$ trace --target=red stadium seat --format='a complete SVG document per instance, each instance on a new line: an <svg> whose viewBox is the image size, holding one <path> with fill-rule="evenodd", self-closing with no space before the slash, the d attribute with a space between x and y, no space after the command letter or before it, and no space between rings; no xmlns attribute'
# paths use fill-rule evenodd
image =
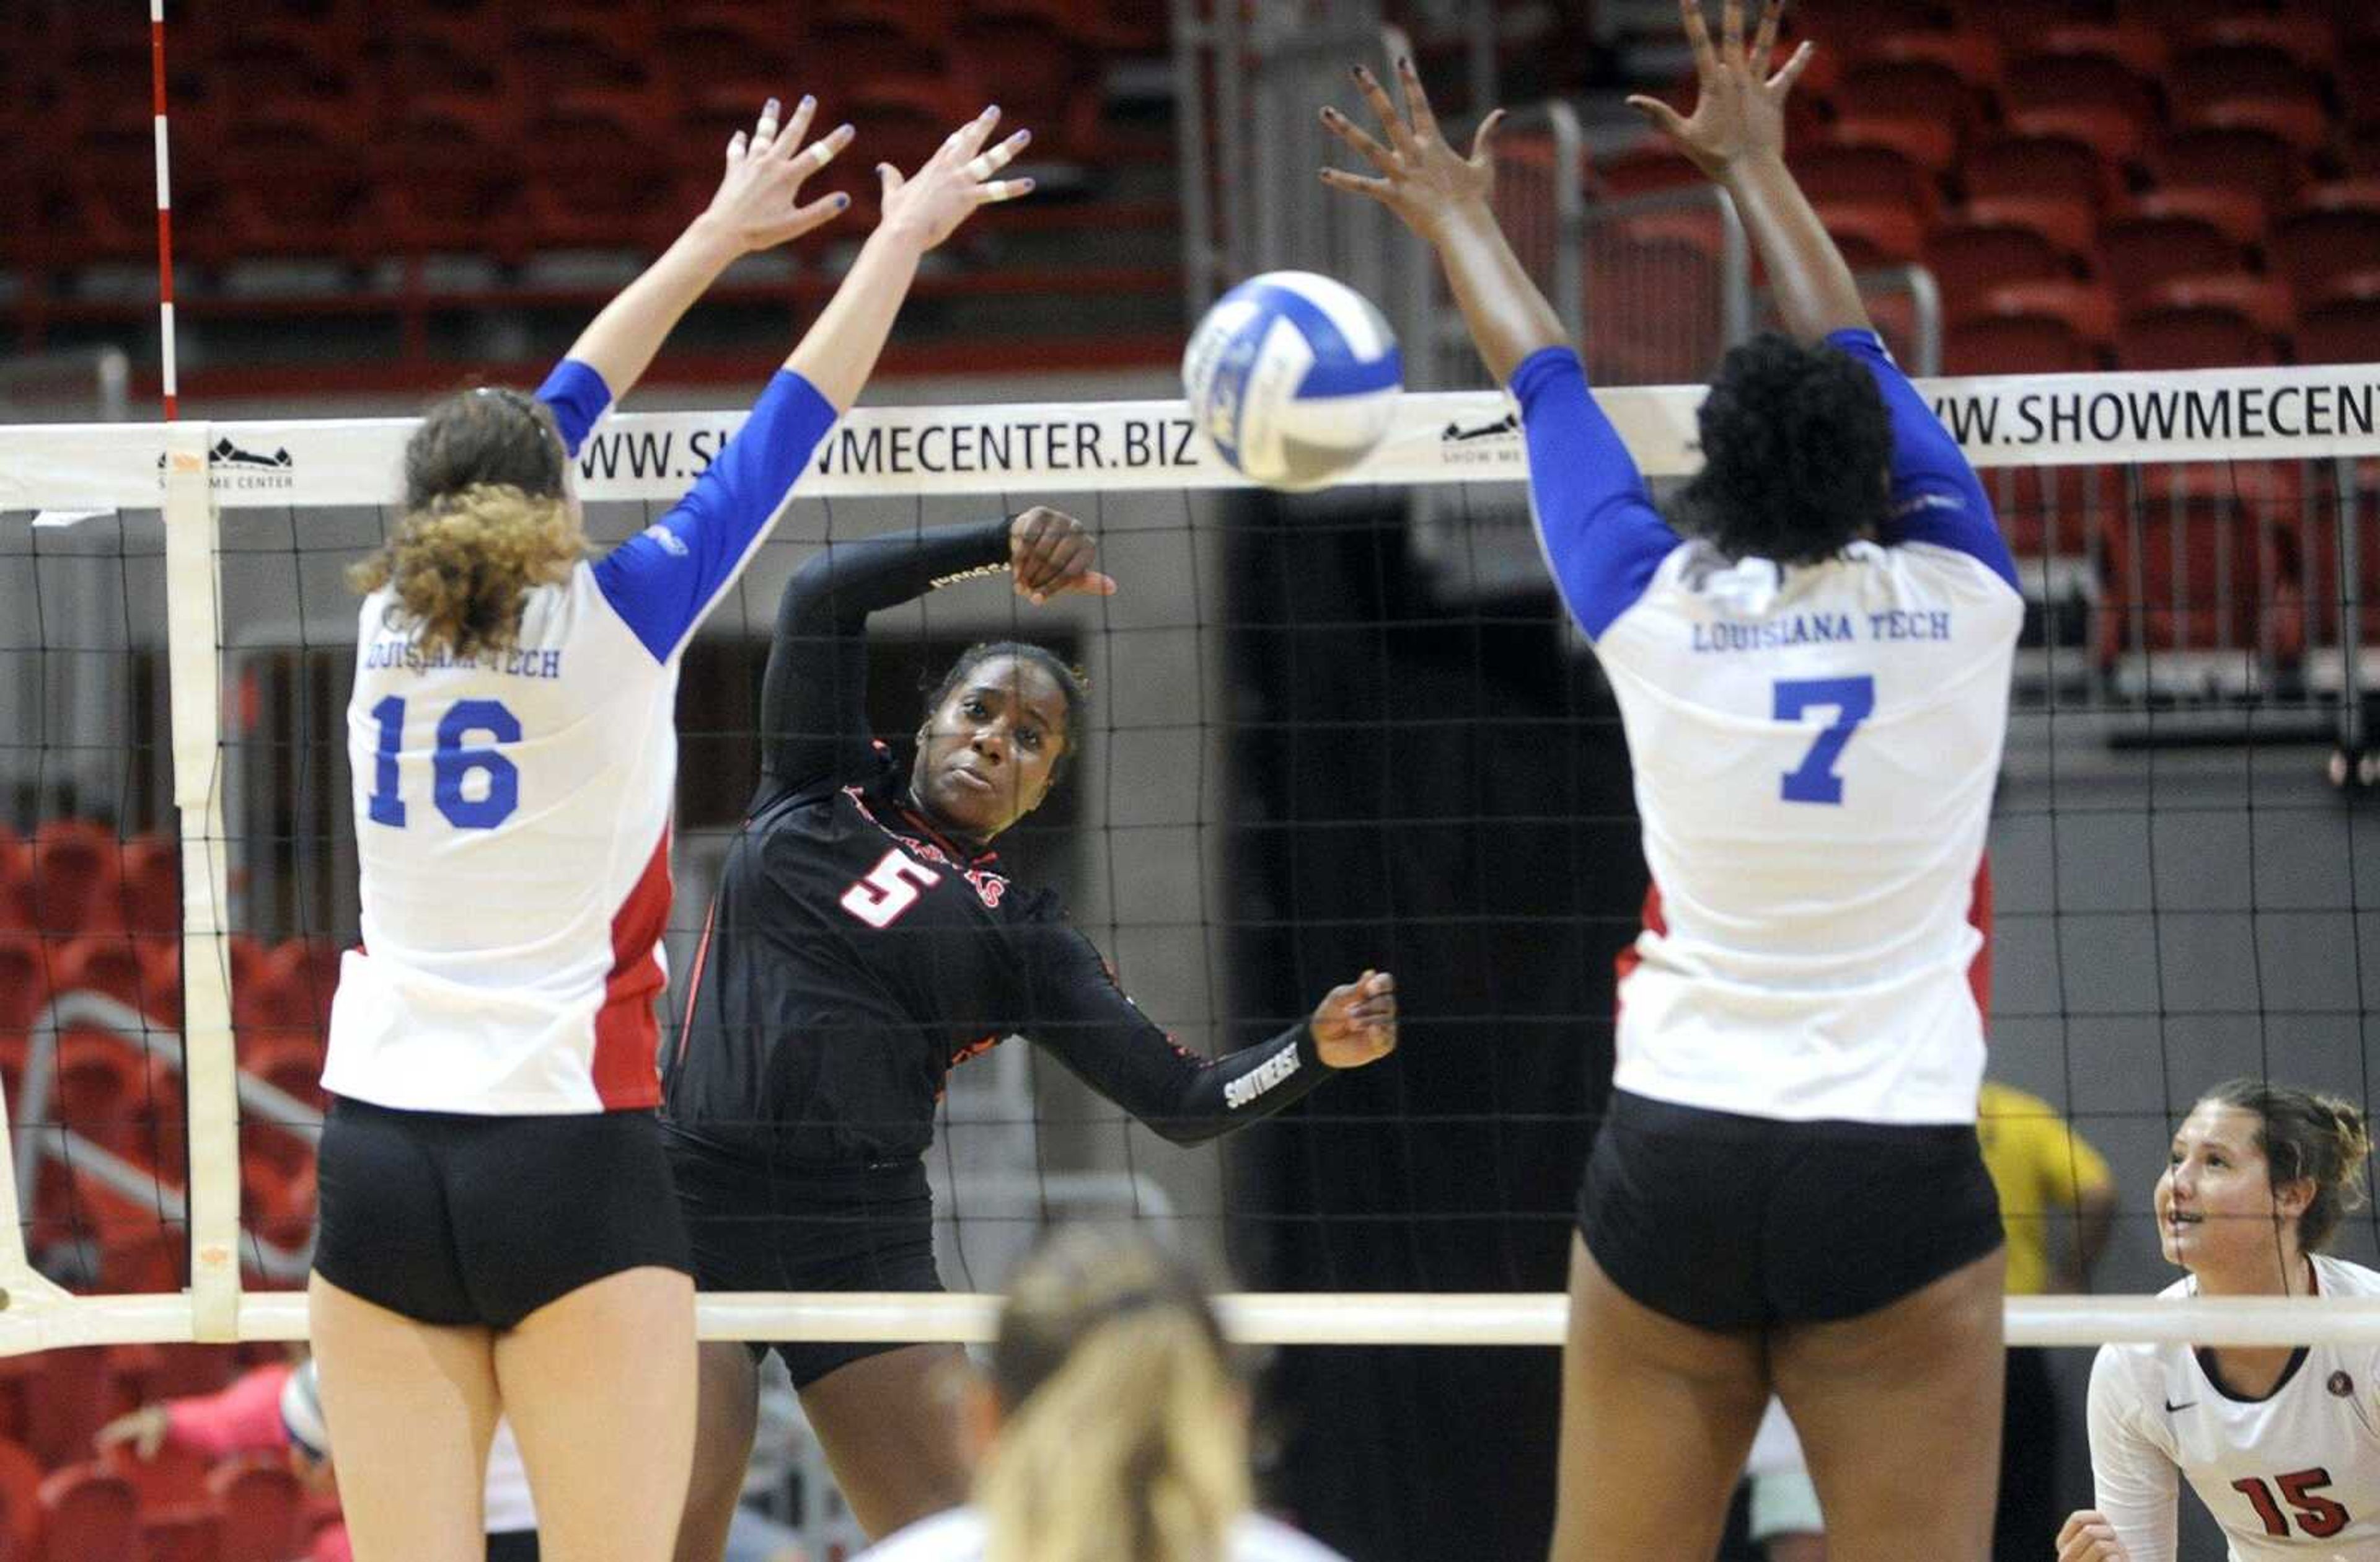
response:
<svg viewBox="0 0 2380 1562"><path fill-rule="evenodd" d="M1955 137L1963 135L1985 115L1987 90L1949 63L1938 59L1867 55L1851 66L1831 98L1837 113L1842 119L1919 117L1942 127Z"/></svg>
<svg viewBox="0 0 2380 1562"><path fill-rule="evenodd" d="M2275 526L2235 499L2194 495L2112 516L2101 532L2106 592L2099 618L2099 656L2104 666L2129 653L2227 649L2292 661L2301 646L2282 643L2266 604L2295 599L2301 589L2280 546Z"/></svg>
<svg viewBox="0 0 2380 1562"><path fill-rule="evenodd" d="M654 122L641 110L630 109L618 94L565 97L532 106L523 132L524 143L542 149L528 170L524 203L528 242L537 249L657 252L674 239L687 214L652 199L651 191L670 187L673 170L668 150L659 142Z"/></svg>
<svg viewBox="0 0 2380 1562"><path fill-rule="evenodd" d="M2018 227L2035 231L2065 259L2079 261L2093 250L2099 219L2095 206L2087 201L2053 197L2009 196L1970 199L1961 210L1961 220L1975 226Z"/></svg>
<svg viewBox="0 0 2380 1562"><path fill-rule="evenodd" d="M475 13L409 6L390 7L386 24L391 32L379 62L385 74L389 111L397 112L407 103L436 95L492 99L511 96L504 82L508 36L503 15L493 5Z"/></svg>
<svg viewBox="0 0 2380 1562"><path fill-rule="evenodd" d="M44 1549L52 1558L124 1558L137 1556L140 1535L137 1501L129 1483L91 1463L60 1469L42 1482L40 1495L44 1512Z"/></svg>
<svg viewBox="0 0 2380 1562"><path fill-rule="evenodd" d="M2316 76L2328 75L2336 57L2339 41L2337 32L2327 20L2314 16L2238 11L2217 14L2197 24L2189 34L2192 47L2259 47L2280 54L2300 68Z"/></svg>
<svg viewBox="0 0 2380 1562"><path fill-rule="evenodd" d="M2270 211L2285 210L2293 201L2305 177L2303 157L2290 140L2257 121L2242 104L2210 104L2197 114L2193 122L2166 135L2150 150L2149 165L2161 184L2232 189L2258 199Z"/></svg>
<svg viewBox="0 0 2380 1562"><path fill-rule="evenodd" d="M2380 273L2362 275L2362 292L2340 291L2341 285L2357 279L2341 279L2328 299L2301 312L2296 337L2297 355L2301 361L2312 363L2380 363Z"/></svg>
<svg viewBox="0 0 2380 1562"><path fill-rule="evenodd" d="M297 998L303 1013L310 1015L318 1027L326 1027L342 965L345 951L327 939L290 939L275 946L265 958L265 980L284 984Z"/></svg>
<svg viewBox="0 0 2380 1562"><path fill-rule="evenodd" d="M1665 142L1649 142L1597 161L1593 171L1597 189L1605 196L1612 199L1698 184L1703 177L1691 163Z"/></svg>
<svg viewBox="0 0 2380 1562"><path fill-rule="evenodd" d="M951 36L955 78L968 88L964 104L953 104L962 116L995 101L1003 106L1003 127L1031 128L1035 135L1033 160L1062 157L1080 162L1095 162L1099 156L1102 56L1062 25L1044 18L1013 16L962 22Z"/></svg>
<svg viewBox="0 0 2380 1562"><path fill-rule="evenodd" d="M1931 29L1887 34L1865 42L1845 40L1860 61L1931 62L1948 66L1972 90L1986 96L1997 91L2003 78L2004 61L2000 42L1989 33L1974 31L1936 31Z"/></svg>
<svg viewBox="0 0 2380 1562"><path fill-rule="evenodd" d="M1958 317L1992 287L2017 281L2070 279L2075 272L2069 253L2035 226L1990 219L1970 211L1936 226L1926 239L1924 261L1935 274L1948 316Z"/></svg>
<svg viewBox="0 0 2380 1562"><path fill-rule="evenodd" d="M105 1350L95 1346L47 1351L36 1361L25 1444L46 1470L89 1458L95 1432L123 1408L107 1393Z"/></svg>
<svg viewBox="0 0 2380 1562"><path fill-rule="evenodd" d="M2323 72L2310 67L2287 50L2261 41L2205 42L2184 48L2171 62L2166 82L2179 106L2232 97L2299 100L2318 104L2324 92Z"/></svg>
<svg viewBox="0 0 2380 1562"><path fill-rule="evenodd" d="M1828 201L1817 207L1822 221L1854 269L1911 263L1919 259L1924 242L1924 229L1917 217L1903 206L1876 202Z"/></svg>
<svg viewBox="0 0 2380 1562"><path fill-rule="evenodd" d="M115 837L104 828L83 821L50 820L37 827L30 849L33 915L42 932L64 933L121 931L122 907L116 894L118 854Z"/></svg>
<svg viewBox="0 0 2380 1562"><path fill-rule="evenodd" d="M283 1562L304 1552L306 1541L302 1486L285 1458L251 1456L230 1460L216 1469L208 1479L220 1519L218 1562Z"/></svg>
<svg viewBox="0 0 2380 1562"><path fill-rule="evenodd" d="M1943 27L1954 7L1926 0L1803 0L1801 5L1787 11L1788 21L1797 34L1817 38L1849 39L1868 31L1900 33Z"/></svg>
<svg viewBox="0 0 2380 1562"><path fill-rule="evenodd" d="M521 175L512 125L516 117L507 98L423 97L402 104L376 139L371 152L374 194L389 248L408 257L449 253L482 253L503 265L517 266L528 250Z"/></svg>
<svg viewBox="0 0 2380 1562"><path fill-rule="evenodd" d="M1790 154L1801 184L1814 201L1881 201L1900 204L1929 221L1939 201L1935 181L1923 165L1894 147L1869 141L1805 144Z"/></svg>
<svg viewBox="0 0 2380 1562"><path fill-rule="evenodd" d="M2023 31L2019 38L2026 54L2060 55L2099 55L2119 62L2143 81L2154 83L2162 77L2172 48L2165 28L2139 21L2075 20L2071 16L2043 22Z"/></svg>
<svg viewBox="0 0 2380 1562"><path fill-rule="evenodd" d="M99 1453L98 1462L102 1468L132 1486L145 1520L164 1511L208 1504L207 1479L211 1462L206 1455L169 1441L160 1446L153 1458L144 1459L128 1444L115 1444ZM136 1385L133 1395L147 1403L163 1397L149 1387L153 1375L144 1371L124 1375L122 1380ZM120 1348L153 1353L156 1348Z"/></svg>
<svg viewBox="0 0 2380 1562"><path fill-rule="evenodd" d="M762 103L771 95L783 99L798 74L802 31L790 17L760 15L743 6L711 5L674 9L660 21L655 51L678 102L680 116L738 114L742 128L748 128ZM821 116L839 116L839 105L822 102ZM821 117L820 128L832 128L834 117Z"/></svg>
<svg viewBox="0 0 2380 1562"><path fill-rule="evenodd" d="M2133 370L2173 370L2275 364L2282 360L2277 341L2289 332L2293 316L2286 292L2277 285L2252 275L2183 277L2161 283L2125 316L2117 340L2119 365Z"/></svg>
<svg viewBox="0 0 2380 1562"><path fill-rule="evenodd" d="M2104 289L2069 280L2006 284L1984 294L1972 312L1956 321L1946 336L1946 369L1952 373L2070 372L2097 369L2115 325L2113 302Z"/></svg>
<svg viewBox="0 0 2380 1562"><path fill-rule="evenodd" d="M32 1452L16 1442L0 1440L0 1562L38 1562L42 1518L41 1499L42 1467Z"/></svg>
<svg viewBox="0 0 2380 1562"><path fill-rule="evenodd" d="M2003 105L2011 114L2046 110L2080 109L2112 113L2143 128L2157 123L2161 105L2155 81L2119 56L2095 47L2028 53L2012 61L2001 88Z"/></svg>
<svg viewBox="0 0 2380 1562"><path fill-rule="evenodd" d="M128 931L140 937L177 937L181 930L180 844L176 837L164 835L144 836L124 843L118 860Z"/></svg>
<svg viewBox="0 0 2380 1562"><path fill-rule="evenodd" d="M1898 153L1936 179L1954 165L1959 152L1957 128L1940 116L1904 112L1886 115L1844 115L1828 134L1836 144L1848 147L1879 146Z"/></svg>
<svg viewBox="0 0 2380 1562"><path fill-rule="evenodd" d="M2197 216L2135 216L2114 218L2100 230L2099 273L2120 299L2131 299L2173 277L2236 270L2245 262L2241 247L2216 225Z"/></svg>
<svg viewBox="0 0 2380 1562"><path fill-rule="evenodd" d="M527 8L513 23L506 65L516 92L531 103L570 96L643 93L654 86L650 64L653 58L651 23L644 15L585 16L546 6Z"/></svg>
<svg viewBox="0 0 2380 1562"><path fill-rule="evenodd" d="M2336 85L2350 125L2359 127L2380 126L2380 33L2350 43L2341 56L2335 77Z"/></svg>
<svg viewBox="0 0 2380 1562"><path fill-rule="evenodd" d="M2009 116L2008 127L2012 135L2033 137L2064 137L2089 146L2106 165L2112 178L2120 181L2120 170L2137 160L2144 141L2144 124L2114 108L2085 104L2068 104L2014 110Z"/></svg>
<svg viewBox="0 0 2380 1562"><path fill-rule="evenodd" d="M152 979L131 938L120 934L87 934L55 947L49 974L54 993L90 992L106 996L162 1022L175 1007L167 996L152 989Z"/></svg>
<svg viewBox="0 0 2380 1562"><path fill-rule="evenodd" d="M2321 187L2310 192L2299 212L2275 225L2266 245L2276 271L2285 280L2301 303L2323 298L2334 279L2359 271L2380 268L2380 181L2355 181Z"/></svg>
<svg viewBox="0 0 2380 1562"><path fill-rule="evenodd" d="M1966 158L1960 172L1972 201L2009 198L2051 199L2086 205L2096 212L2114 209L2120 189L2115 171L2089 140L2063 133L2034 135L2011 133L1989 140Z"/></svg>
<svg viewBox="0 0 2380 1562"><path fill-rule="evenodd" d="M2235 189L2168 184L2141 193L2134 201L2133 210L2138 215L2153 217L2191 217L2209 223L2224 233L2234 244L2244 247L2262 244L2266 229L2266 213L2259 198Z"/></svg>

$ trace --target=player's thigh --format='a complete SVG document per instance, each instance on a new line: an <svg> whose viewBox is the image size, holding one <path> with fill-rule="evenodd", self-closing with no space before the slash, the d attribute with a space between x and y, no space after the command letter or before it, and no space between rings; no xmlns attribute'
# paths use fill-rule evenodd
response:
<svg viewBox="0 0 2380 1562"><path fill-rule="evenodd" d="M1769 1336L1769 1370L1802 1439L1825 1516L1829 1562L1900 1562L1915 1556L1946 1562L1980 1562L1989 1552L2001 1437L2004 1251L1997 1250L1870 1313L1843 1320L1780 1325Z"/></svg>
<svg viewBox="0 0 2380 1562"><path fill-rule="evenodd" d="M1678 1321L1633 1299L1607 1275L1582 1238L1573 1237L1570 1281L1571 1318L1565 1348L1553 1562L1602 1562L1608 1558L1708 1556L1718 1545L1729 1501L1768 1397L1761 1342L1755 1330L1716 1332Z"/></svg>
<svg viewBox="0 0 2380 1562"><path fill-rule="evenodd" d="M561 1562L655 1562L671 1555L691 1470L697 1379L693 1282L675 1268L644 1267L610 1275L546 1304L496 1338L493 1356L504 1404L519 1443L539 1516L541 1554Z"/></svg>
<svg viewBox="0 0 2380 1562"><path fill-rule="evenodd" d="M853 1514L872 1540L965 1501L969 1475L961 1449L958 1389L968 1366L959 1347L939 1343L906 1346L847 1361L800 1388L802 1405Z"/></svg>
<svg viewBox="0 0 2380 1562"><path fill-rule="evenodd" d="M354 1295L317 1274L309 1280L309 1312L322 1404L336 1464L343 1509L358 1562L476 1562L484 1550L483 1503L486 1456L500 1412L490 1336L483 1327L424 1324Z"/></svg>
<svg viewBox="0 0 2380 1562"><path fill-rule="evenodd" d="M755 1437L759 1373L750 1348L739 1341L709 1341L698 1346L698 1393L692 1472L675 1544L675 1562L721 1562L740 1498Z"/></svg>

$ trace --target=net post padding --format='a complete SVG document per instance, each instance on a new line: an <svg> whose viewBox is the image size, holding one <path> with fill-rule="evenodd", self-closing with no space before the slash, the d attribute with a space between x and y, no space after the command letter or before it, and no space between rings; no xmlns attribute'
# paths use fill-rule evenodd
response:
<svg viewBox="0 0 2380 1562"><path fill-rule="evenodd" d="M188 1123L191 1335L198 1341L230 1341L239 1336L240 1275L238 1103L229 989L221 731L219 536L208 423L170 425L165 431L164 516L174 799L178 812L181 850L184 1067Z"/></svg>

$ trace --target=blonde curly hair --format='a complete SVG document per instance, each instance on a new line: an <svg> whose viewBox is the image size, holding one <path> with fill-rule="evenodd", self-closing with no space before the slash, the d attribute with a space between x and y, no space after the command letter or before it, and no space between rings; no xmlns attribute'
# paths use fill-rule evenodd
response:
<svg viewBox="0 0 2380 1562"><path fill-rule="evenodd" d="M381 549L349 568L347 581L361 595L392 587L387 623L409 631L416 645L468 661L516 644L527 595L535 587L565 583L588 549L580 519L566 493L566 455L550 409L517 391L492 388L463 393L434 406L407 445L405 516Z"/></svg>

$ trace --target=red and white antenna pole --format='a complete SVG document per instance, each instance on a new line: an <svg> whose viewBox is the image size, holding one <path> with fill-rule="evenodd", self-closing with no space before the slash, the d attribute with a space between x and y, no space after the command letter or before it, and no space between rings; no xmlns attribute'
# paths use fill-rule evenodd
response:
<svg viewBox="0 0 2380 1562"><path fill-rule="evenodd" d="M172 421L177 417L177 393L170 186L164 0L150 0L153 113L156 177L161 338L161 388L165 421Z"/></svg>

